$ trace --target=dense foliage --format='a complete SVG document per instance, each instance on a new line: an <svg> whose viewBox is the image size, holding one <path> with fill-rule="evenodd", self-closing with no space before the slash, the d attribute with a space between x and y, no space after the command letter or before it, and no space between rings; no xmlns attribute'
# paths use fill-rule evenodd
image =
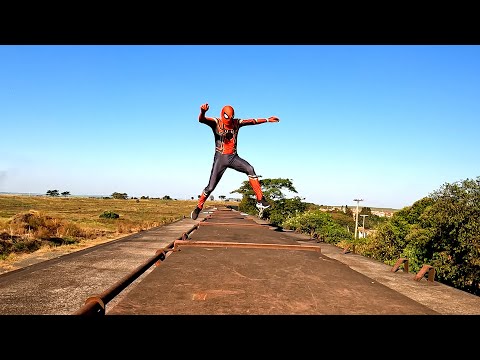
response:
<svg viewBox="0 0 480 360"><path fill-rule="evenodd" d="M435 268L437 281L480 296L480 176L475 179L468 179L451 184L446 184L426 197L398 211L389 219L374 215L369 207L364 207L359 214L364 216L358 225L374 231L366 238L354 239L355 220L350 209L327 211L303 202L299 196L287 199L282 190L297 192L290 179L265 179L260 182L265 195L272 206L263 213L263 217L268 219L274 225L307 234L312 239L333 244L356 242L356 252L393 266L400 257L408 259L410 271L417 272L427 263ZM258 214L255 204L255 197L247 180L240 188L234 191L243 194L239 209L250 214Z"/></svg>
<svg viewBox="0 0 480 360"><path fill-rule="evenodd" d="M309 235L311 239L317 239L332 244L336 244L340 241L347 239L353 239L353 235L343 226L335 222L331 214L320 210L309 210L288 218L284 220L283 224L286 228L295 230Z"/></svg>
<svg viewBox="0 0 480 360"><path fill-rule="evenodd" d="M416 272L425 264L435 267L437 280L443 283L480 296L480 176L476 180L468 179L450 184L445 184L437 191L407 207L395 213L391 220L379 226L378 230L364 246L365 254L390 264L394 263L400 256L409 259L409 267Z"/></svg>

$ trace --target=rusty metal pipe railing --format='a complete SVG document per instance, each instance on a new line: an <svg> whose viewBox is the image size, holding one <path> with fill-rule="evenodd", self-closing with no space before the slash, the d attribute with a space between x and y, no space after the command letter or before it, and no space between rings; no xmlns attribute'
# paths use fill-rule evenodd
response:
<svg viewBox="0 0 480 360"><path fill-rule="evenodd" d="M319 246L303 245L279 244L257 243L250 243L228 242L206 241L190 241L176 240L174 244L173 252L174 251L181 247L224 247L247 248L258 248L263 249L267 248L272 249L295 250L305 250L310 251L321 252L321 248Z"/></svg>
<svg viewBox="0 0 480 360"><path fill-rule="evenodd" d="M258 227L262 227L265 226L257 223L254 223L244 224L232 222L221 222L223 223L217 222L204 222L198 225L205 226L215 226L219 225L230 226L237 226L244 227L253 226ZM182 239L177 239L180 240Z"/></svg>
<svg viewBox="0 0 480 360"><path fill-rule="evenodd" d="M181 236L177 237L177 240L186 240L189 236L189 234L195 230L200 226L200 222L191 227L187 232L184 232ZM172 245L173 247L173 242Z"/></svg>
<svg viewBox="0 0 480 360"><path fill-rule="evenodd" d="M171 244L162 250L157 251L157 255L149 259L143 264L135 269L134 271L123 278L101 294L89 297L85 302L84 306L74 313L73 315L105 315L105 305L110 301L128 286L153 265L160 261L165 260L167 251L172 251L171 247L173 247L174 243L173 241Z"/></svg>
<svg viewBox="0 0 480 360"><path fill-rule="evenodd" d="M158 265L159 261L163 261L171 250L173 251L175 240L164 248L156 251L156 255L152 257L138 267L131 273L126 276L105 291L98 295L91 296L86 300L84 304L80 309L73 313L73 315L105 315L105 310L106 304L114 298L147 270L153 265ZM192 232L198 228L199 224L197 224L177 238L177 240L186 240L191 232Z"/></svg>

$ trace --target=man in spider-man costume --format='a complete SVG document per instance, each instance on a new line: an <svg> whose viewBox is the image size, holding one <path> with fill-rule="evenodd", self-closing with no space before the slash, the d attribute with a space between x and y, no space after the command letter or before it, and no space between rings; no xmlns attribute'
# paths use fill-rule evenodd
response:
<svg viewBox="0 0 480 360"><path fill-rule="evenodd" d="M279 122L279 118L273 116L268 118L262 118L240 119L234 118L234 108L228 104L221 109L220 118L205 117L205 113L209 110L208 102L200 106L199 122L207 125L212 129L215 139L215 152L213 164L208 185L204 189L199 198L197 206L191 213L191 219L196 220L202 208L209 195L213 192L227 168L231 168L240 172L247 174L250 183L255 193L257 201L257 208L262 211L270 206L263 196L259 180L254 170L253 166L243 159L237 153L237 138L239 129L244 126L261 124L268 122Z"/></svg>

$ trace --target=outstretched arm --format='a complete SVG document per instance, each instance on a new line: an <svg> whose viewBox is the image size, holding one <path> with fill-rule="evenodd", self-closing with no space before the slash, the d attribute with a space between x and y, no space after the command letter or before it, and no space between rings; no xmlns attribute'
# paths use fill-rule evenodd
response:
<svg viewBox="0 0 480 360"><path fill-rule="evenodd" d="M263 124L261 123L272 122L278 122L280 121L278 117L272 116L268 118L259 118L243 119L239 120L240 127L241 126L252 125Z"/></svg>
<svg viewBox="0 0 480 360"><path fill-rule="evenodd" d="M206 117L205 115L206 113L209 109L209 104L207 103L203 104L202 104L200 108L200 113L198 119L200 123L208 124L210 122L215 122L215 119L210 117Z"/></svg>

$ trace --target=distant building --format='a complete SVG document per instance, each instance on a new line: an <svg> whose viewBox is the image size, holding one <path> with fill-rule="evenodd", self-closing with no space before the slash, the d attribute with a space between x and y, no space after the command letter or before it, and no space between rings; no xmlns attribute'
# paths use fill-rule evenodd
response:
<svg viewBox="0 0 480 360"><path fill-rule="evenodd" d="M374 215L381 217L385 217L389 218L393 216L394 212L395 211L377 210L372 210L371 212L373 216ZM356 208L351 208L354 218L355 218L357 210ZM362 210L359 206L358 212L359 210L359 214Z"/></svg>
<svg viewBox="0 0 480 360"><path fill-rule="evenodd" d="M389 218L393 216L394 212L392 211L373 211L372 209L372 214L381 217L387 217Z"/></svg>

